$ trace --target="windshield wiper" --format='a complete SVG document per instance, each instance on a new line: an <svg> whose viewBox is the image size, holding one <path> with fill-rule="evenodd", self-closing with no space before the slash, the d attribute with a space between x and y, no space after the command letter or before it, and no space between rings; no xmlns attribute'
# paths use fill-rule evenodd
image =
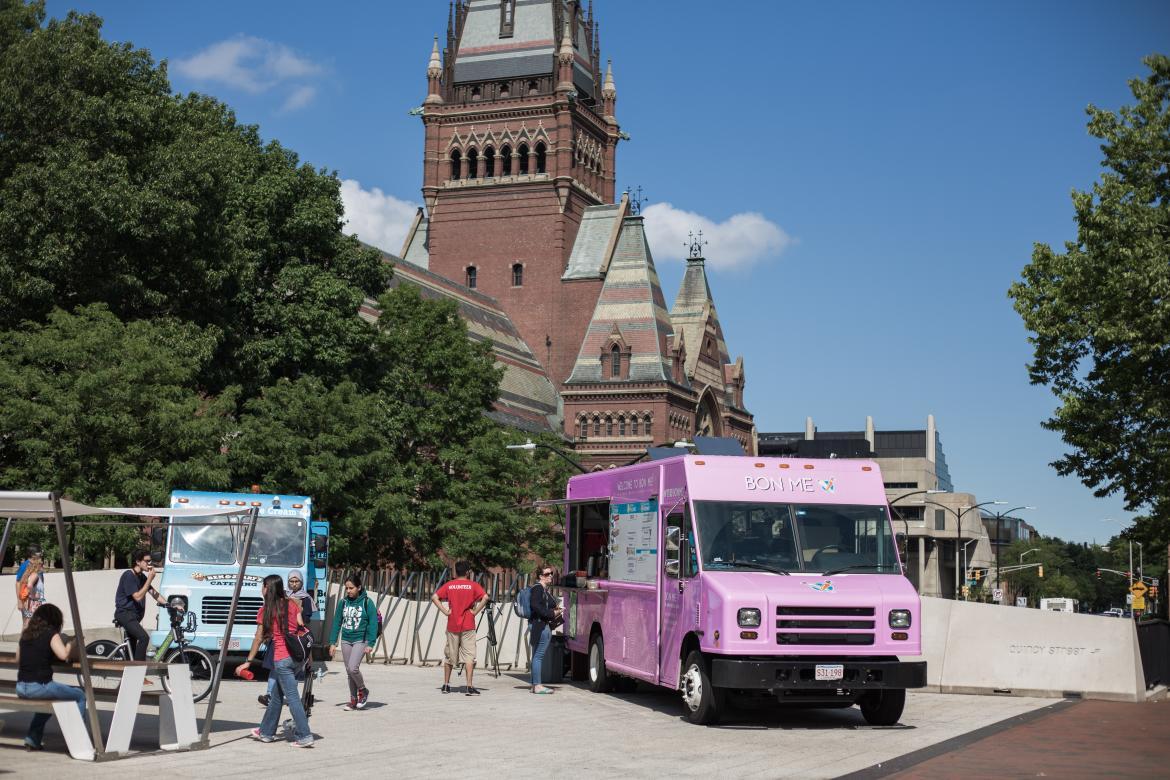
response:
<svg viewBox="0 0 1170 780"><path fill-rule="evenodd" d="M768 572L783 575L791 575L788 571L758 563L738 561L724 561L720 560L711 563L723 566L739 566Z"/></svg>
<svg viewBox="0 0 1170 780"><path fill-rule="evenodd" d="M841 567L825 572L821 575L826 577L852 570L859 569L866 569L873 568L877 569L894 568L900 569L899 564L875 563L862 563Z"/></svg>

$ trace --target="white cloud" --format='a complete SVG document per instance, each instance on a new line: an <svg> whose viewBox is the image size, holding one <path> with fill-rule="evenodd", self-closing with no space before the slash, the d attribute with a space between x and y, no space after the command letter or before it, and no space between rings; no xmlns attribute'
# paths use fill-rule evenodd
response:
<svg viewBox="0 0 1170 780"><path fill-rule="evenodd" d="M355 234L363 241L395 255L401 251L402 243L417 211L417 204L395 198L376 187L371 190L364 190L357 180L346 179L341 182L341 192L347 225L346 232Z"/></svg>
<svg viewBox="0 0 1170 780"><path fill-rule="evenodd" d="M303 83L321 75L324 70L321 66L299 55L286 45L251 36L238 36L211 45L190 57L174 61L172 67L176 73L195 81L223 84L255 95L289 84L293 88L281 109L287 111L305 107L316 94L316 88Z"/></svg>
<svg viewBox="0 0 1170 780"><path fill-rule="evenodd" d="M719 268L746 267L756 262L780 255L794 240L780 227L757 212L747 212L736 214L719 223L699 214L678 209L669 203L656 203L643 208L647 237L656 260L681 260L687 256L688 232L702 232L704 241L710 242L703 250L709 266Z"/></svg>

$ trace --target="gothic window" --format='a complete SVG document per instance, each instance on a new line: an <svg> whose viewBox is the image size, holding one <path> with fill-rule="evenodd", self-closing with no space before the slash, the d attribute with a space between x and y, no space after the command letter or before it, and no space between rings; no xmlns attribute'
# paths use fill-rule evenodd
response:
<svg viewBox="0 0 1170 780"><path fill-rule="evenodd" d="M639 435L639 418L636 414L631 417L631 434L635 436Z"/></svg>
<svg viewBox="0 0 1170 780"><path fill-rule="evenodd" d="M471 101L478 101L482 99L482 89L478 86L474 86L471 91Z"/></svg>
<svg viewBox="0 0 1170 780"><path fill-rule="evenodd" d="M500 98L506 98L510 97L510 85L505 82L501 82L498 86L498 94Z"/></svg>
<svg viewBox="0 0 1170 780"><path fill-rule="evenodd" d="M491 179L495 174L495 167L496 157L494 148L489 146L485 149L484 154L485 176Z"/></svg>
<svg viewBox="0 0 1170 780"><path fill-rule="evenodd" d="M478 165L479 163L479 157L476 149L472 149L467 152L467 178L472 179L479 178L480 174Z"/></svg>
<svg viewBox="0 0 1170 780"><path fill-rule="evenodd" d="M500 7L501 11L499 37L512 37L514 29L515 0L502 0Z"/></svg>
<svg viewBox="0 0 1170 780"><path fill-rule="evenodd" d="M536 173L541 174L546 173L546 148L544 142L538 142L535 147L536 157Z"/></svg>
<svg viewBox="0 0 1170 780"><path fill-rule="evenodd" d="M607 416L605 421L606 423L606 436L612 437L614 434L614 422L612 416Z"/></svg>
<svg viewBox="0 0 1170 780"><path fill-rule="evenodd" d="M593 419L593 434L595 437L601 435L601 428L600 417L596 416Z"/></svg>
<svg viewBox="0 0 1170 780"><path fill-rule="evenodd" d="M519 287L523 286L523 265L520 263L515 263L512 267L512 285L515 287Z"/></svg>
<svg viewBox="0 0 1170 780"><path fill-rule="evenodd" d="M450 180L457 180L461 178L461 155L458 149L452 151L450 161L451 165L450 176Z"/></svg>
<svg viewBox="0 0 1170 780"><path fill-rule="evenodd" d="M529 147L525 144L521 144L518 149L519 159L519 171L520 175L527 175L529 172Z"/></svg>
<svg viewBox="0 0 1170 780"><path fill-rule="evenodd" d="M501 150L501 160L502 176L508 176L512 175L512 151L510 146L505 145Z"/></svg>
<svg viewBox="0 0 1170 780"><path fill-rule="evenodd" d="M644 418L644 432L646 436L652 436L652 418L648 413Z"/></svg>
<svg viewBox="0 0 1170 780"><path fill-rule="evenodd" d="M588 422L586 418L580 417L577 421L577 434L579 439L586 439L588 430Z"/></svg>
<svg viewBox="0 0 1170 780"><path fill-rule="evenodd" d="M618 432L619 436L626 436L626 419L624 416L620 416L618 420L619 429Z"/></svg>
<svg viewBox="0 0 1170 780"><path fill-rule="evenodd" d="M466 286L474 290L477 286L477 270L475 266L468 266L466 269Z"/></svg>
<svg viewBox="0 0 1170 780"><path fill-rule="evenodd" d="M621 376L621 351L618 345L615 344L612 348L610 356L611 360L611 376L616 378Z"/></svg>
<svg viewBox="0 0 1170 780"><path fill-rule="evenodd" d="M538 94L539 88L538 82L535 80L528 80L527 91L530 96Z"/></svg>

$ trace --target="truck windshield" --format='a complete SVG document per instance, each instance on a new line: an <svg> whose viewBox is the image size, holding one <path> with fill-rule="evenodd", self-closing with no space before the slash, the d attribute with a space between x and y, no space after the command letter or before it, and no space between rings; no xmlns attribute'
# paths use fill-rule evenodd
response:
<svg viewBox="0 0 1170 780"><path fill-rule="evenodd" d="M821 572L845 570L858 573L900 574L885 506L695 501L696 527L703 568L713 570L758 570L762 568L791 572Z"/></svg>
<svg viewBox="0 0 1170 780"><path fill-rule="evenodd" d="M241 517L212 516L175 518L172 525L171 561L179 563L216 564L229 565L237 563L243 546L245 527L229 525L233 521L241 523ZM278 517L261 515L258 519L249 557L249 564L296 568L304 565L307 545L307 520L299 517Z"/></svg>

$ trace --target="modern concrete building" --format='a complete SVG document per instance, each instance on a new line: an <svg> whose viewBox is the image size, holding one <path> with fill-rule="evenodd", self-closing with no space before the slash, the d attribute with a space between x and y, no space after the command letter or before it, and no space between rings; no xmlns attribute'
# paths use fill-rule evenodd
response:
<svg viewBox="0 0 1170 780"><path fill-rule="evenodd" d="M865 458L875 460L881 469L897 532L905 536L904 553L908 575L921 595L948 598L961 597L963 584L984 585L986 579L975 580L971 573L994 565L991 543L976 504L980 503L972 493L955 492L933 415L928 415L926 429L904 430L875 430L872 417L867 417L863 431L819 432L809 417L802 432L759 433L758 446L760 455L827 458Z"/></svg>

